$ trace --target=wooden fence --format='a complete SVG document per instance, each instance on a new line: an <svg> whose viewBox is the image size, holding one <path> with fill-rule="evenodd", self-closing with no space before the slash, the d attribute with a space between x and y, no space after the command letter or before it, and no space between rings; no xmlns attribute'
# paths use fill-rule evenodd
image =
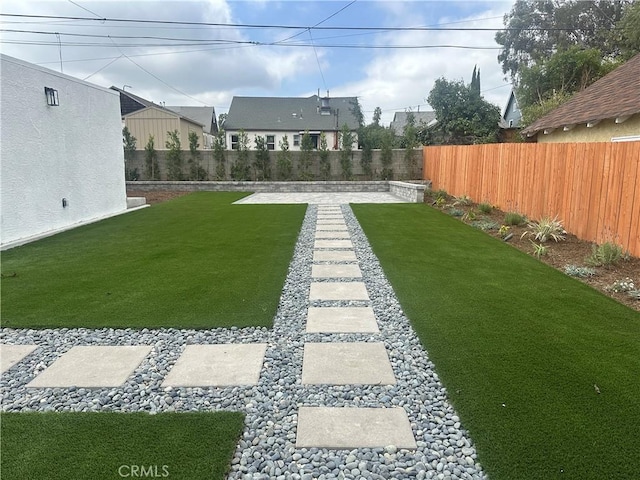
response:
<svg viewBox="0 0 640 480"><path fill-rule="evenodd" d="M622 246L635 256L640 256L640 142L622 142L616 143L511 143L464 146L447 146L425 147L423 152L424 178L432 181L433 190L442 189L453 195L467 195L476 202L488 202L506 211L517 211L533 219L558 215L567 230L580 238L598 243L612 241Z"/></svg>

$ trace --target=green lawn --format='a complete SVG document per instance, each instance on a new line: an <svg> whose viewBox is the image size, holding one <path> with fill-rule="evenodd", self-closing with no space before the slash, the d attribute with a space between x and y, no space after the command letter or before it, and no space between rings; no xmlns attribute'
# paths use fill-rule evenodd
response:
<svg viewBox="0 0 640 480"><path fill-rule="evenodd" d="M271 326L307 205L230 205L246 194L201 192L185 196L165 203L62 233L25 246L12 249L2 253L2 323L4 327L29 328L74 327L193 328Z"/></svg>
<svg viewBox="0 0 640 480"><path fill-rule="evenodd" d="M457 410L476 443L480 460L492 479L638 479L640 448L640 314L501 242L425 205L356 205L352 206L404 309L425 346Z"/></svg>
<svg viewBox="0 0 640 480"><path fill-rule="evenodd" d="M49 480L90 479L94 480L139 477L216 480L224 478L243 427L243 414L236 412L218 412L214 413L166 413L154 415L139 413L128 414L116 413L3 413L0 417L2 444L1 469L3 479L45 479Z"/></svg>

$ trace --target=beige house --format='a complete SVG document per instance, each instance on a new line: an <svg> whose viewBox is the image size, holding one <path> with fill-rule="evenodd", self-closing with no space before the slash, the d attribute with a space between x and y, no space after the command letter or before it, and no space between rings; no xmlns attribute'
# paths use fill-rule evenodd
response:
<svg viewBox="0 0 640 480"><path fill-rule="evenodd" d="M167 132L177 130L179 133L182 150L189 150L189 136L191 132L195 132L198 136L199 142L199 150L202 150L205 144L203 126L197 122L165 108L154 106L150 106L128 114L123 117L124 124L126 125L133 136L138 140L136 149L143 150L151 134L155 138L155 150L166 150L165 142L168 139Z"/></svg>
<svg viewBox="0 0 640 480"><path fill-rule="evenodd" d="M537 142L601 142L624 141L640 141L640 53L584 90L576 94L567 102L522 130L523 135L536 138Z"/></svg>

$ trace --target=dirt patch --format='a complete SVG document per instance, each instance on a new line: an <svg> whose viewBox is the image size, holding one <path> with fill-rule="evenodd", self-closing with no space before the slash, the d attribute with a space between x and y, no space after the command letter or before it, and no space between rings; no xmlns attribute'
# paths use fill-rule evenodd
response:
<svg viewBox="0 0 640 480"><path fill-rule="evenodd" d="M127 190L127 197L145 197L148 204L152 205L156 204L186 195L193 192L183 191L149 191Z"/></svg>
<svg viewBox="0 0 640 480"><path fill-rule="evenodd" d="M640 289L640 258L630 256L614 265L594 267L596 274L587 278L574 277L631 308L640 312L640 300L635 299L623 292L613 292L610 288L614 283L630 279L634 282L636 289ZM484 231L488 234L501 239L498 229L504 224L506 212L493 208L491 213L483 213L479 211L477 204L471 203L467 205L454 197L445 196L444 201L436 202L436 192L428 192L425 196L425 202L442 211L458 218L465 223L478 226L478 222L493 222L499 228ZM565 241L555 242L551 240L544 243L547 252L537 259L563 272L566 265L583 267L587 266L585 260L592 252L593 243L579 239L574 235L567 233ZM518 226L509 226L508 233L513 234L506 243L534 257L534 247L531 242L533 238L529 235L522 238L523 233L528 230L526 223Z"/></svg>

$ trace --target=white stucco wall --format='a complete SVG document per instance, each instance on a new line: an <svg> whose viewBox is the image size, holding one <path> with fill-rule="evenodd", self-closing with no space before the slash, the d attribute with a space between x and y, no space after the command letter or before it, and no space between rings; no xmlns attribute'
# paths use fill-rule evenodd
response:
<svg viewBox="0 0 640 480"><path fill-rule="evenodd" d="M289 148L292 151L301 151L300 145L294 145L293 140L294 135L299 134L301 142L302 138L302 134L298 131L251 131L247 131L249 141L248 144L250 150L255 150L255 137L260 136L275 135L275 150L280 151L280 142L286 134L288 136ZM328 149L333 151L336 144L336 131L325 131ZM231 151L231 136L239 134L239 131L231 130L226 132L227 149ZM358 147L357 132L353 131L354 139L352 147L355 151ZM339 142L338 140L336 149L340 148Z"/></svg>
<svg viewBox="0 0 640 480"><path fill-rule="evenodd" d="M126 210L126 193L119 98L119 93L4 55L0 59L1 76L0 81L0 205L1 211L0 244L5 247L28 239L120 213ZM50 87L58 90L59 106L48 106L43 87ZM68 206L63 209L62 198L68 199Z"/></svg>

